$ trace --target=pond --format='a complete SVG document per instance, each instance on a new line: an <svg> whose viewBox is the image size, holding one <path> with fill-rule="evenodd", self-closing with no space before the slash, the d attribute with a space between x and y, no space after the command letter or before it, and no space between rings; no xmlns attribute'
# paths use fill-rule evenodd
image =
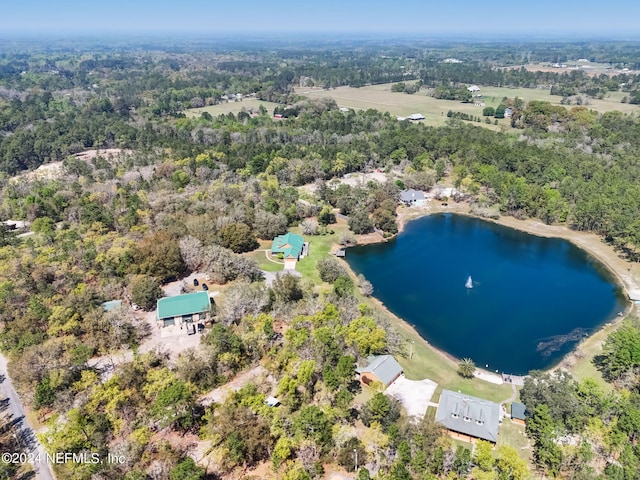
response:
<svg viewBox="0 0 640 480"><path fill-rule="evenodd" d="M346 259L353 271L364 275L374 285L374 296L381 300L389 310L415 327L418 332L434 346L458 358L469 357L479 366L505 373L525 374L530 370L547 368L554 365L582 339L614 317L625 308L625 296L609 271L586 252L563 239L539 237L475 218L445 213L426 216L410 222L402 233L387 243L359 246L348 249Z"/></svg>

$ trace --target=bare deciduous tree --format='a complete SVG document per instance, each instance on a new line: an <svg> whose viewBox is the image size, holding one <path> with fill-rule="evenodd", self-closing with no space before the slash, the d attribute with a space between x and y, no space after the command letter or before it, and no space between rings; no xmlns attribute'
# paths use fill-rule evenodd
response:
<svg viewBox="0 0 640 480"><path fill-rule="evenodd" d="M202 266L203 258L203 245L201 241L192 236L187 236L180 239L179 243L181 256L186 265L190 270L194 271L198 269Z"/></svg>
<svg viewBox="0 0 640 480"><path fill-rule="evenodd" d="M302 221L300 225L301 229L303 235L317 235L318 233L318 222L312 219L306 219Z"/></svg>
<svg viewBox="0 0 640 480"><path fill-rule="evenodd" d="M360 273L357 277L358 285L363 295L367 296L367 297L372 295L373 291L373 285L361 274Z"/></svg>
<svg viewBox="0 0 640 480"><path fill-rule="evenodd" d="M218 308L218 317L223 324L227 326L239 322L245 315L257 315L269 304L269 297L268 292L265 286L261 284L245 284L238 284L235 288L229 289L221 299Z"/></svg>

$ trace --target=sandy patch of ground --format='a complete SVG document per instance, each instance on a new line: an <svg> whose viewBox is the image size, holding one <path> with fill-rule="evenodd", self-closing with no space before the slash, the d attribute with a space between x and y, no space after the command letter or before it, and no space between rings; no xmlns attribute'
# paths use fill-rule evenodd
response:
<svg viewBox="0 0 640 480"><path fill-rule="evenodd" d="M37 169L17 175L14 179L20 179L29 181L38 180L51 180L60 178L65 174L62 170L63 161L55 161L39 166ZM112 159L122 154L129 155L133 152L131 150L127 150L112 148L113 149L92 150L88 150L72 155L79 159L86 160L90 160L98 156L101 156L108 159Z"/></svg>
<svg viewBox="0 0 640 480"><path fill-rule="evenodd" d="M477 369L474 373L474 377L481 379L488 382L500 385L504 383L502 379L501 375L483 370Z"/></svg>
<svg viewBox="0 0 640 480"><path fill-rule="evenodd" d="M375 181L379 183L384 183L389 177L388 173L381 172L375 171L377 172L365 173L355 173L347 174L341 178L335 179L327 183L331 184L335 183L364 187L370 181Z"/></svg>
<svg viewBox="0 0 640 480"><path fill-rule="evenodd" d="M333 185L337 185L344 184L352 186L364 187L370 181L375 181L379 183L384 183L389 178L396 178L399 176L395 173L390 174L380 171L365 173L359 173L359 172L347 174L342 177L329 180L326 184ZM312 194L317 190L317 184L314 182L297 187L307 193Z"/></svg>
<svg viewBox="0 0 640 480"><path fill-rule="evenodd" d="M101 156L108 159L113 158L122 154L129 155L133 152L131 150L127 150L116 148L108 148L110 149L105 149L95 150L97 149L88 150L75 154L74 157L84 160L90 160L98 156Z"/></svg>
<svg viewBox="0 0 640 480"><path fill-rule="evenodd" d="M372 233L355 235L357 245L363 245L384 242L389 241L382 236L377 233L373 232Z"/></svg>
<svg viewBox="0 0 640 480"><path fill-rule="evenodd" d="M385 390L385 394L393 397L399 400L405 408L408 416L412 416L421 419L425 414L430 401L437 388L438 384L432 380L426 379L415 381L407 379L403 374L397 379Z"/></svg>
<svg viewBox="0 0 640 480"><path fill-rule="evenodd" d="M205 407L214 402L218 403L222 403L229 394L229 393L237 391L249 382L268 379L269 373L260 365L238 375L232 380L200 397L199 403ZM260 381L260 383L264 383L264 381Z"/></svg>
<svg viewBox="0 0 640 480"><path fill-rule="evenodd" d="M62 164L61 160L56 162L51 162L40 166L36 169L16 176L11 179L14 180L18 180L18 179L30 181L39 180L51 180L61 178L62 174Z"/></svg>

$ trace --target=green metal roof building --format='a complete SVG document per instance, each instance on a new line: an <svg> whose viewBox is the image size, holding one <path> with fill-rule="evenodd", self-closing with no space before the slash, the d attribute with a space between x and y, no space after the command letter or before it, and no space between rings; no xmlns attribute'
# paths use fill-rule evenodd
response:
<svg viewBox="0 0 640 480"><path fill-rule="evenodd" d="M302 252L304 241L302 236L292 233L288 233L276 237L273 242L271 249L271 254L277 254L282 253L284 258L294 258L297 260Z"/></svg>
<svg viewBox="0 0 640 480"><path fill-rule="evenodd" d="M122 304L122 300L111 300L109 301L104 302L100 305L103 307L104 311L110 311L118 307Z"/></svg>
<svg viewBox="0 0 640 480"><path fill-rule="evenodd" d="M157 307L156 316L158 321L164 321L164 326L173 325L176 319L180 319L184 322L189 322L193 320L195 315L201 315L211 310L211 302L207 290L193 293L185 294L172 297L165 297L157 300Z"/></svg>

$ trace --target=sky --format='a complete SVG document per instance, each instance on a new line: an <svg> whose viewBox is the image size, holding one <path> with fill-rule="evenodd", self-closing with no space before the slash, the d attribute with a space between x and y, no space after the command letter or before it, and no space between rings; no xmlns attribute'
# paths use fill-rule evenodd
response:
<svg viewBox="0 0 640 480"><path fill-rule="evenodd" d="M107 1L85 0L1 0L0 35L47 33L73 34L121 32L134 33L199 33L212 34L241 33L356 34L361 33L376 34L469 35L504 36L521 34L560 37L569 36L625 38L640 36L640 0L619 0L608 2L600 0L483 0L414 0L404 1L382 0L297 0L113 0Z"/></svg>

